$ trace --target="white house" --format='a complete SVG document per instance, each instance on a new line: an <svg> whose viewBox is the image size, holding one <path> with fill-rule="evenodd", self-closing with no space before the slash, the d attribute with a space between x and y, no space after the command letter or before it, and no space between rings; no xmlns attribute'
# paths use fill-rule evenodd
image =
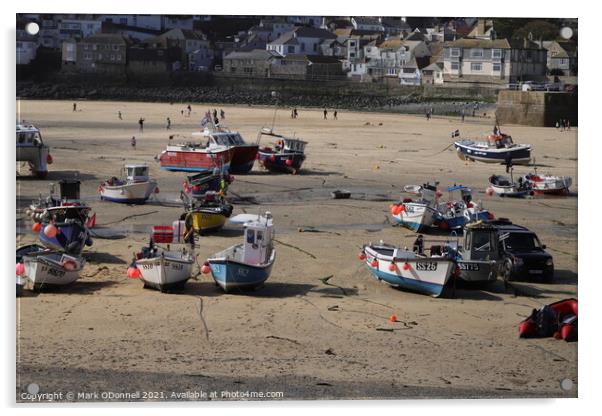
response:
<svg viewBox="0 0 602 416"><path fill-rule="evenodd" d="M30 63L36 56L38 45L37 39L35 37L27 35L23 33L24 34L17 34L16 43L16 65L26 65Z"/></svg>
<svg viewBox="0 0 602 416"><path fill-rule="evenodd" d="M421 85L421 73L414 57L412 60L403 64L399 72L400 85L410 85L417 86Z"/></svg>
<svg viewBox="0 0 602 416"><path fill-rule="evenodd" d="M443 72L443 63L436 62L429 65L421 70L422 78L422 84L429 84L440 85L444 83Z"/></svg>
<svg viewBox="0 0 602 416"><path fill-rule="evenodd" d="M298 27L284 34L277 39L267 44L266 49L270 51L274 51L283 56L291 54L321 55L321 50L320 46L324 40L331 39L337 39L336 35L326 30L307 27Z"/></svg>
<svg viewBox="0 0 602 416"><path fill-rule="evenodd" d="M352 17L351 22L355 30L359 30L373 32L385 32L385 28L381 22L377 18L371 17Z"/></svg>
<svg viewBox="0 0 602 416"><path fill-rule="evenodd" d="M58 24L59 41L63 41L71 38L82 39L102 31L102 21L98 20L80 19L61 19Z"/></svg>

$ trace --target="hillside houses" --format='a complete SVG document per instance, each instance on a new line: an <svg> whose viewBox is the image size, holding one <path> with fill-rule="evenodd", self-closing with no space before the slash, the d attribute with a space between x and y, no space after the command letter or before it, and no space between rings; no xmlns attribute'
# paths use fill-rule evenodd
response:
<svg viewBox="0 0 602 416"><path fill-rule="evenodd" d="M211 71L217 76L335 80L345 79L350 82L379 82L398 85L425 85L462 87L476 85L504 88L507 84L529 80L542 80L551 75L575 75L577 71L577 50L574 42L544 41L538 44L525 40L499 39L491 19L462 18L437 19L349 16L238 16L86 14L18 14L17 62L20 67L34 65L37 51L41 47L61 58L61 69L67 73L71 72L113 74L134 73L155 74L185 71ZM21 29L26 21L40 22L40 34L35 37L27 37Z"/></svg>

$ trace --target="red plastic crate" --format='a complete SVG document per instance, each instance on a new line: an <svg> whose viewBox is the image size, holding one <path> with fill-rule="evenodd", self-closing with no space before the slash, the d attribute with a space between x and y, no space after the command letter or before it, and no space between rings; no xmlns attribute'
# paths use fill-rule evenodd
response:
<svg viewBox="0 0 602 416"><path fill-rule="evenodd" d="M152 226L152 240L157 243L173 243L173 226Z"/></svg>

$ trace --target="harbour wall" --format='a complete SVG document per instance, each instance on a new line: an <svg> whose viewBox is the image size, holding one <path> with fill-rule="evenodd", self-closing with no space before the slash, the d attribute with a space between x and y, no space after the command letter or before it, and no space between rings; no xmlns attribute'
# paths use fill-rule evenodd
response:
<svg viewBox="0 0 602 416"><path fill-rule="evenodd" d="M508 91L504 90L499 92L497 104L496 115L499 124L518 124L542 127L553 127L561 119L568 119L573 127L578 124L578 103L577 94L572 94L561 92L523 91Z"/></svg>

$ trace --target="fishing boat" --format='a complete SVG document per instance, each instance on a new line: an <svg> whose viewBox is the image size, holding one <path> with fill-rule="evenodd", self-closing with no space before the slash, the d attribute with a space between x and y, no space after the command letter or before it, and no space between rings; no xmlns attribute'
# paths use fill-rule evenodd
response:
<svg viewBox="0 0 602 416"><path fill-rule="evenodd" d="M223 126L216 126L209 116L209 121L207 122L203 131L201 134L207 141L208 148L217 148L226 147L230 148L232 152L229 169L229 173L240 174L245 174L252 170L254 163L257 158L259 144L246 143L239 132L233 132ZM198 135L198 133L193 133L193 135Z"/></svg>
<svg viewBox="0 0 602 416"><path fill-rule="evenodd" d="M36 244L29 244L16 248L16 295L20 297L25 287L27 282L27 278L25 275L25 268L23 262L23 256L24 256L30 253L34 253L39 252L45 250L43 246Z"/></svg>
<svg viewBox="0 0 602 416"><path fill-rule="evenodd" d="M476 221L493 219L493 214L483 208L480 201L476 202L472 200L472 193L471 189L463 185L455 185L448 188L449 196L449 200L446 202L439 203L437 210L440 216L435 224L441 229L446 230L453 230L462 229L465 225ZM455 200L453 196L455 191L459 191L461 195L461 199Z"/></svg>
<svg viewBox="0 0 602 416"><path fill-rule="evenodd" d="M48 174L48 165L53 163L53 159L50 153L49 147L43 141L39 129L32 125L20 124L16 124L16 162L27 162L30 169L33 174L39 178L45 178Z"/></svg>
<svg viewBox="0 0 602 416"><path fill-rule="evenodd" d="M34 251L33 250L22 256L25 271L24 269L24 274L33 284L34 290L40 290L45 286L63 286L74 282L80 277L80 273L85 264L85 260L82 256L71 255L64 253L46 250Z"/></svg>
<svg viewBox="0 0 602 416"><path fill-rule="evenodd" d="M569 193L569 189L572 184L572 178L568 176L562 176L542 175L535 173L530 173L522 178L527 182L528 182L535 195L565 195Z"/></svg>
<svg viewBox="0 0 602 416"><path fill-rule="evenodd" d="M241 214L231 219L231 223L244 223L244 242L217 253L206 261L204 271L208 273L210 271L216 283L226 292L237 290L254 289L263 285L270 275L275 259L276 252L273 246L273 238L274 234L272 214L266 211L265 215Z"/></svg>
<svg viewBox="0 0 602 416"><path fill-rule="evenodd" d="M439 195L436 185L427 183L422 186L409 188L412 192L420 194L420 200L414 201L410 198L405 198L399 203L390 205L390 211L393 218L396 222L416 232L420 232L424 230L432 227L435 222L440 216L437 208Z"/></svg>
<svg viewBox="0 0 602 416"><path fill-rule="evenodd" d="M511 136L500 133L487 136L486 140L476 140L466 139L455 141L454 144L459 158L463 160L471 160L489 163L499 163L503 164L511 161L512 164L528 164L531 159L531 144L515 144Z"/></svg>
<svg viewBox="0 0 602 416"><path fill-rule="evenodd" d="M494 193L502 197L510 197L519 198L531 195L534 193L529 182L520 177L517 182L514 181L512 176L508 177L500 175L493 175L489 177L489 189L492 189L487 193Z"/></svg>
<svg viewBox="0 0 602 416"><path fill-rule="evenodd" d="M280 172L296 174L301 167L306 157L304 152L307 142L296 138L287 137L274 133L273 130L264 127L259 131L257 142L259 142L264 135L276 138L276 143L271 147L265 146L260 148L258 152L259 161L260 165L269 171L274 172Z"/></svg>
<svg viewBox="0 0 602 416"><path fill-rule="evenodd" d="M222 194L213 191L209 191L204 194L202 198L193 198L185 199L186 207L185 211L179 219L185 222L187 229L191 229L195 232L200 235L221 229L225 224L226 220L231 216L233 210L233 206L227 203Z"/></svg>
<svg viewBox="0 0 602 416"><path fill-rule="evenodd" d="M199 142L188 141L183 143L173 144L170 142L161 154L156 157L160 163L161 169L172 171L207 172L212 172L216 169L226 172L229 170L233 152L232 147L221 145L212 145L207 142L203 143Z"/></svg>
<svg viewBox="0 0 602 416"><path fill-rule="evenodd" d="M125 179L121 179L113 177L105 181L99 186L98 191L100 193L101 199L114 202L132 204L144 204L152 194L158 192L157 181L149 178L149 167L145 164L126 164L123 169L126 175Z"/></svg>
<svg viewBox="0 0 602 416"><path fill-rule="evenodd" d="M50 196L44 200L40 197L37 203L31 204L29 212L34 220L33 230L38 234L38 238L42 245L50 249L78 256L83 250L85 246L91 246L93 242L88 228L93 226L95 215L90 216L91 208L82 202L79 195L80 182L76 180L61 180L60 185L60 198L55 198L53 194L54 189L52 185Z"/></svg>
<svg viewBox="0 0 602 416"><path fill-rule="evenodd" d="M131 267L135 267L139 272L136 273L143 283L145 288L151 288L156 289L162 292L166 292L183 287L190 278L195 258L194 252L183 247L178 250L171 250L169 245L165 248L159 247L156 243L155 239L151 238L148 246L143 247L139 253L136 253L136 258ZM131 272L128 269L128 276L133 277Z"/></svg>
<svg viewBox="0 0 602 416"><path fill-rule="evenodd" d="M445 242L445 251L451 254L455 259L459 269L458 277L463 280L469 282L478 282L485 283L497 281L499 262L501 258L497 228L493 225L486 222L479 221L474 223L468 224L464 227L463 232L462 245L458 244L458 240Z"/></svg>
<svg viewBox="0 0 602 416"><path fill-rule="evenodd" d="M201 198L208 192L227 192L228 185L233 181L233 177L229 174L225 174L218 170L213 171L215 172L203 172L193 175L187 177L183 184L183 191L187 194L194 198Z"/></svg>
<svg viewBox="0 0 602 416"><path fill-rule="evenodd" d="M432 253L428 256L381 242L377 244L370 243L364 246L359 259L364 260L375 279L385 282L392 286L436 297L442 294L446 285L456 270L456 261L445 253L437 254Z"/></svg>

